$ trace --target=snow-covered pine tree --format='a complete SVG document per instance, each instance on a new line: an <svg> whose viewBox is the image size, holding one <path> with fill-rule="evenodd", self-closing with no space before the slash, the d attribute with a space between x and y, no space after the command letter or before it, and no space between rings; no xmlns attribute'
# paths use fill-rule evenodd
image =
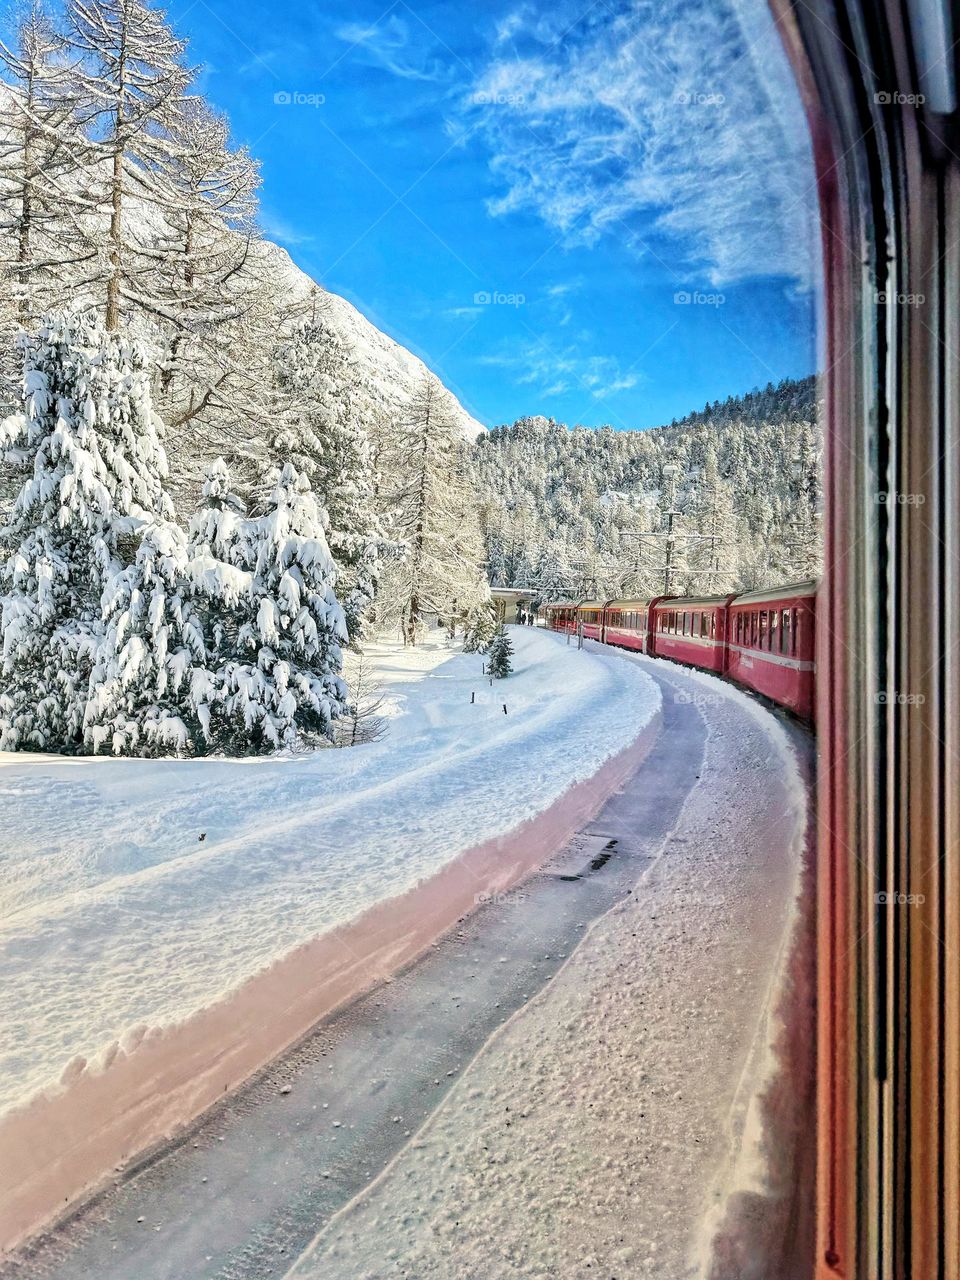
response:
<svg viewBox="0 0 960 1280"><path fill-rule="evenodd" d="M361 638L364 619L374 600L382 555L390 548L376 508L370 446L356 408L357 366L341 337L324 319L322 313L301 324L276 354L277 384L283 403L279 426L272 443L272 461L288 458L306 472L329 518L329 547L336 563L339 589L351 641Z"/></svg>
<svg viewBox="0 0 960 1280"><path fill-rule="evenodd" d="M190 601L202 620L207 678L202 689L191 690L198 704L203 750L241 753L247 749L239 738L236 720L225 710L224 699L230 696L231 673L249 660L249 652L240 646L240 627L253 625L255 600L254 579L251 570L253 528L240 498L231 489L229 470L221 457L207 466L199 506L190 521L186 553L186 572L190 581Z"/></svg>
<svg viewBox="0 0 960 1280"><path fill-rule="evenodd" d="M574 573L569 562L567 550L563 543L551 541L543 548L533 579L537 594L536 603L558 601L570 598Z"/></svg>
<svg viewBox="0 0 960 1280"><path fill-rule="evenodd" d="M476 498L467 478L467 457L450 412L448 393L432 378L426 375L412 400L406 420L397 427L389 457L387 504L393 513L392 530L406 546L406 555L389 567L389 610L402 624L405 643L416 643L425 613L464 619L473 607L484 600L489 589L482 571L483 553Z"/></svg>
<svg viewBox="0 0 960 1280"><path fill-rule="evenodd" d="M513 649L511 639L502 623L497 629L488 649L486 666L489 674L496 679L501 679L510 675L513 669L512 664Z"/></svg>
<svg viewBox="0 0 960 1280"><path fill-rule="evenodd" d="M344 615L334 593L335 569L325 538L323 515L306 476L288 463L261 504L262 514L247 521L242 536L250 591L238 599L236 610L239 626L222 631L210 736L215 744L236 754L295 746L301 735L330 736L332 723L344 712L348 693L341 677L342 647L347 639Z"/></svg>
<svg viewBox="0 0 960 1280"><path fill-rule="evenodd" d="M84 718L84 742L95 754L104 748L118 755L196 755L207 750L211 702L215 689L206 665L204 622L187 573L187 539L179 526L170 521L154 521L139 528L135 562L112 576L102 596L105 633L98 647Z"/></svg>
<svg viewBox="0 0 960 1280"><path fill-rule="evenodd" d="M730 576L730 567L736 556L736 523L733 511L733 497L728 484L720 478L716 451L713 441L708 438L704 444L702 468L694 483L684 509L684 520L691 534L699 535L690 543L687 555L687 573L683 590L708 595L718 593Z"/></svg>
<svg viewBox="0 0 960 1280"><path fill-rule="evenodd" d="M386 699L382 686L371 670L369 661L361 648L346 651L344 672L349 691L349 703L342 718L336 723L335 740L339 747L353 747L376 742L386 734L388 727L387 719L384 714Z"/></svg>
<svg viewBox="0 0 960 1280"><path fill-rule="evenodd" d="M259 167L244 148L231 147L228 121L192 95L172 105L166 113L169 150L162 173L169 194L161 217L153 217L154 235L131 255L131 274L137 284L138 301L156 323L161 334L159 400L175 452L189 452L196 420L234 423L236 403L244 404L244 425L255 430L273 422L269 360L277 329L285 326L282 286L259 238L256 220Z"/></svg>
<svg viewBox="0 0 960 1280"><path fill-rule="evenodd" d="M89 231L101 259L106 329L117 330L123 305L150 303L150 284L141 281L141 246L123 208L131 196L151 207L156 215L181 207L184 195L168 180L167 169L178 148L170 132L193 74L184 64L185 42L174 35L163 13L138 0L69 0L67 43L83 64L78 73L82 120L95 163L88 171L91 187L100 184L98 199L110 218L105 231L100 220L90 220Z"/></svg>
<svg viewBox="0 0 960 1280"><path fill-rule="evenodd" d="M486 652L496 633L498 625L495 607L491 600L474 607L468 616L465 629L463 648L466 653Z"/></svg>
<svg viewBox="0 0 960 1280"><path fill-rule="evenodd" d="M79 218L91 209L75 176L86 160L85 140L76 126L76 97L71 65L64 55L64 41L40 0L32 0L18 21L13 48L0 44L0 65L5 79L0 91L0 249L17 328L28 329L62 296L65 272L76 275L91 252L82 246ZM11 324L4 316L3 335L13 349Z"/></svg>
<svg viewBox="0 0 960 1280"><path fill-rule="evenodd" d="M81 747L83 714L94 655L102 640L101 595L135 544L136 528L144 521L173 514L163 489L166 464L151 403L148 372L141 348L116 334L107 334L90 316L68 315L45 320L36 338L24 341L23 409L0 425L0 443L5 459L26 475L4 533L3 598L0 616L3 692L0 698L0 741L5 749L77 750Z"/></svg>

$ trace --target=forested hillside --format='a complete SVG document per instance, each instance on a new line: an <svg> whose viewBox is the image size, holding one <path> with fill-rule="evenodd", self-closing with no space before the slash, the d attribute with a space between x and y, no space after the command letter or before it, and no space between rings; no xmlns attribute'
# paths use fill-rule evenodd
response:
<svg viewBox="0 0 960 1280"><path fill-rule="evenodd" d="M818 574L822 557L820 452L815 378L809 377L711 404L666 427L640 432L573 428L543 417L525 418L478 438L473 457L492 583L534 586L544 600L657 592L719 592L778 584Z"/></svg>

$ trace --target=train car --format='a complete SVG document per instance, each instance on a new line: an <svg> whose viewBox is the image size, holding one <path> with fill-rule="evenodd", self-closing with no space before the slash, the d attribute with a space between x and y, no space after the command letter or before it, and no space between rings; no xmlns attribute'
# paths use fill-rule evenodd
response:
<svg viewBox="0 0 960 1280"><path fill-rule="evenodd" d="M731 600L727 619L726 674L732 679L785 707L808 722L814 720L816 667L815 654L816 582L809 581L740 595Z"/></svg>
<svg viewBox="0 0 960 1280"><path fill-rule="evenodd" d="M581 629L584 638L596 640L603 642L605 638L605 630L604 621L607 602L603 601L585 601L578 606L578 625Z"/></svg>
<svg viewBox="0 0 960 1280"><path fill-rule="evenodd" d="M647 654L651 653L653 611L660 602L668 597L657 596L652 598L616 600L608 602L605 611L604 625L605 643Z"/></svg>
<svg viewBox="0 0 960 1280"><path fill-rule="evenodd" d="M701 668L721 675L725 673L728 608L734 595L719 597L695 598L665 598L653 608L654 624L651 642L653 654Z"/></svg>
<svg viewBox="0 0 960 1280"><path fill-rule="evenodd" d="M578 605L574 602L563 601L546 603L542 607L546 628L565 633L571 633L576 630Z"/></svg>

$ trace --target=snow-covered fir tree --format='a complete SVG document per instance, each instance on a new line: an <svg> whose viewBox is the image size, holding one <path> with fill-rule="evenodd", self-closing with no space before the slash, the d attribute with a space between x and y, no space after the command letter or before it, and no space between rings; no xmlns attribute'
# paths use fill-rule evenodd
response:
<svg viewBox="0 0 960 1280"><path fill-rule="evenodd" d="M247 589L238 596L230 625L221 625L211 644L216 664L210 736L216 746L236 754L296 745L302 735L326 737L347 704L347 689L341 677L343 644L347 641L345 618L334 592L335 568L325 539L323 515L306 476L288 463L261 502L262 514L246 521L239 540L249 577ZM208 571L222 580L222 587L232 595L241 584L223 560ZM231 547L229 534L223 549Z"/></svg>
<svg viewBox="0 0 960 1280"><path fill-rule="evenodd" d="M486 652L497 631L498 624L495 607L491 601L480 604L473 608L467 618L465 626L463 648L467 653Z"/></svg>
<svg viewBox="0 0 960 1280"><path fill-rule="evenodd" d="M272 442L272 458L290 459L307 474L327 514L329 546L337 567L339 588L351 640L359 638L376 593L381 558L389 548L374 497L375 478L369 442L358 413L354 391L360 379L345 343L320 315L300 325L277 353L277 385L283 399L279 426Z"/></svg>
<svg viewBox="0 0 960 1280"><path fill-rule="evenodd" d="M513 650L512 643L505 627L501 624L497 629L487 651L486 669L491 676L496 679L505 678L511 674L513 669L512 664Z"/></svg>
<svg viewBox="0 0 960 1280"><path fill-rule="evenodd" d="M163 487L166 464L151 403L148 372L140 346L104 329L89 316L71 315L46 320L36 339L25 341L22 410L0 425L0 439L6 460L25 476L3 537L1 636L4 680L0 697L0 740L5 748L76 749L81 744L84 707L93 661L103 635L101 596L135 544L138 526L144 521L169 517L171 509Z"/></svg>
<svg viewBox="0 0 960 1280"><path fill-rule="evenodd" d="M135 562L112 576L102 595L105 632L97 648L84 715L84 742L93 750L128 755L198 755L207 750L211 702L216 688L207 667L204 637L204 615L188 574L187 539L181 528L172 521L153 521L139 528Z"/></svg>

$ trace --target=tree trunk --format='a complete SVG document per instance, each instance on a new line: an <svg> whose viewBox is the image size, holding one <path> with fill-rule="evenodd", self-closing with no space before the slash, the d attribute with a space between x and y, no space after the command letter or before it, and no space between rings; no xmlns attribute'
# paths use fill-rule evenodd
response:
<svg viewBox="0 0 960 1280"><path fill-rule="evenodd" d="M107 286L105 325L108 331L116 331L119 326L119 303L121 278L122 208L122 147L118 141L113 157L112 180L112 205L110 227L110 270Z"/></svg>

